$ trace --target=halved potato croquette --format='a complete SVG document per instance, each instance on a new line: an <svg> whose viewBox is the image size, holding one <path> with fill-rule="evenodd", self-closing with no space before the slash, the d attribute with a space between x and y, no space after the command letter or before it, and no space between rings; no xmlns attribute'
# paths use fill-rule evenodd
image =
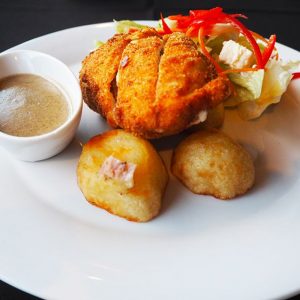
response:
<svg viewBox="0 0 300 300"><path fill-rule="evenodd" d="M83 147L82 153L80 157L77 170L78 184L85 197L89 202L110 212L111 213L127 219L131 221L144 222L149 220L156 216L160 212L162 198L168 181L168 174L165 165L157 152L149 142L141 138L135 136L122 130L112 130L92 138Z"/></svg>
<svg viewBox="0 0 300 300"><path fill-rule="evenodd" d="M217 198L224 199L229 199L245 193L253 185L255 177L255 171L252 159L248 152L240 145L223 133L217 130L210 129L208 130L202 130L189 136L178 145L173 154L171 168L172 172L188 189L197 194L212 195Z"/></svg>

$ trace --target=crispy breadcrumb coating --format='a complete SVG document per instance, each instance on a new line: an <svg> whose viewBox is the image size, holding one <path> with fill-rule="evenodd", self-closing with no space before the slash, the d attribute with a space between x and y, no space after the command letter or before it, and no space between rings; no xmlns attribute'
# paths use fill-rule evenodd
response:
<svg viewBox="0 0 300 300"><path fill-rule="evenodd" d="M112 127L119 127L145 138L156 138L179 133L189 126L200 112L214 107L227 98L231 92L229 80L224 76L218 76L213 65L199 52L195 43L183 33L176 32L162 37L154 29L149 28L129 34L117 34L84 59L80 75L80 82L84 100L90 108L102 115Z"/></svg>

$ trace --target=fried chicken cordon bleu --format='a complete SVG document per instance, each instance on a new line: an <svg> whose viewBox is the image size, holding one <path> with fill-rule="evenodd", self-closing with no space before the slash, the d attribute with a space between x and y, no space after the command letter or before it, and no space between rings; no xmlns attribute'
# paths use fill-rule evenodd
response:
<svg viewBox="0 0 300 300"><path fill-rule="evenodd" d="M91 109L101 114L107 121L109 125L115 128L122 128L134 134L148 139L161 137L178 133L194 124L199 123L204 112L216 106L227 98L231 92L230 83L226 76L218 76L214 66L206 57L199 52L194 41L182 33L178 32L163 36L159 35L155 29L148 28L127 34L116 34L104 44L85 58L80 73L80 83L84 100Z"/></svg>

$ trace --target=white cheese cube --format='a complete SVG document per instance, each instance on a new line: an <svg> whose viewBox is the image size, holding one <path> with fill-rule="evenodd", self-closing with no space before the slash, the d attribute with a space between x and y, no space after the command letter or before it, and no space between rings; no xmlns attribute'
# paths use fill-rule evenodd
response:
<svg viewBox="0 0 300 300"><path fill-rule="evenodd" d="M112 156L108 156L110 157L106 158L101 167L98 174L106 180L111 179L121 181L129 188L132 188L134 185L134 174L136 167L136 165L132 163L128 162L123 162Z"/></svg>
<svg viewBox="0 0 300 300"><path fill-rule="evenodd" d="M220 61L221 61L229 65L233 68L235 69L239 69L247 67L251 67L251 66L254 62L254 57L252 51L241 45L232 40L228 40L230 41L224 41L223 43L223 47L219 56Z"/></svg>

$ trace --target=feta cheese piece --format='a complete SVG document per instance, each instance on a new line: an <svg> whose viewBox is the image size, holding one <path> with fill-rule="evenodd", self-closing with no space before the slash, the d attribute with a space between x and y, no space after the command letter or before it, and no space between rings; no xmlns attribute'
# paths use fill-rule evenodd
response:
<svg viewBox="0 0 300 300"><path fill-rule="evenodd" d="M233 68L235 69L239 69L247 67L249 67L253 64L254 60L254 56L252 52L252 51L241 45L232 40L228 40L230 41L224 41L223 43L223 47L220 53L219 57L220 61L221 61L229 65Z"/></svg>
<svg viewBox="0 0 300 300"><path fill-rule="evenodd" d="M134 173L136 168L136 164L121 161L113 156L110 156L105 159L99 171L99 175L105 179L105 180L109 179L113 179L121 181L125 184L127 188L132 188L134 185Z"/></svg>

